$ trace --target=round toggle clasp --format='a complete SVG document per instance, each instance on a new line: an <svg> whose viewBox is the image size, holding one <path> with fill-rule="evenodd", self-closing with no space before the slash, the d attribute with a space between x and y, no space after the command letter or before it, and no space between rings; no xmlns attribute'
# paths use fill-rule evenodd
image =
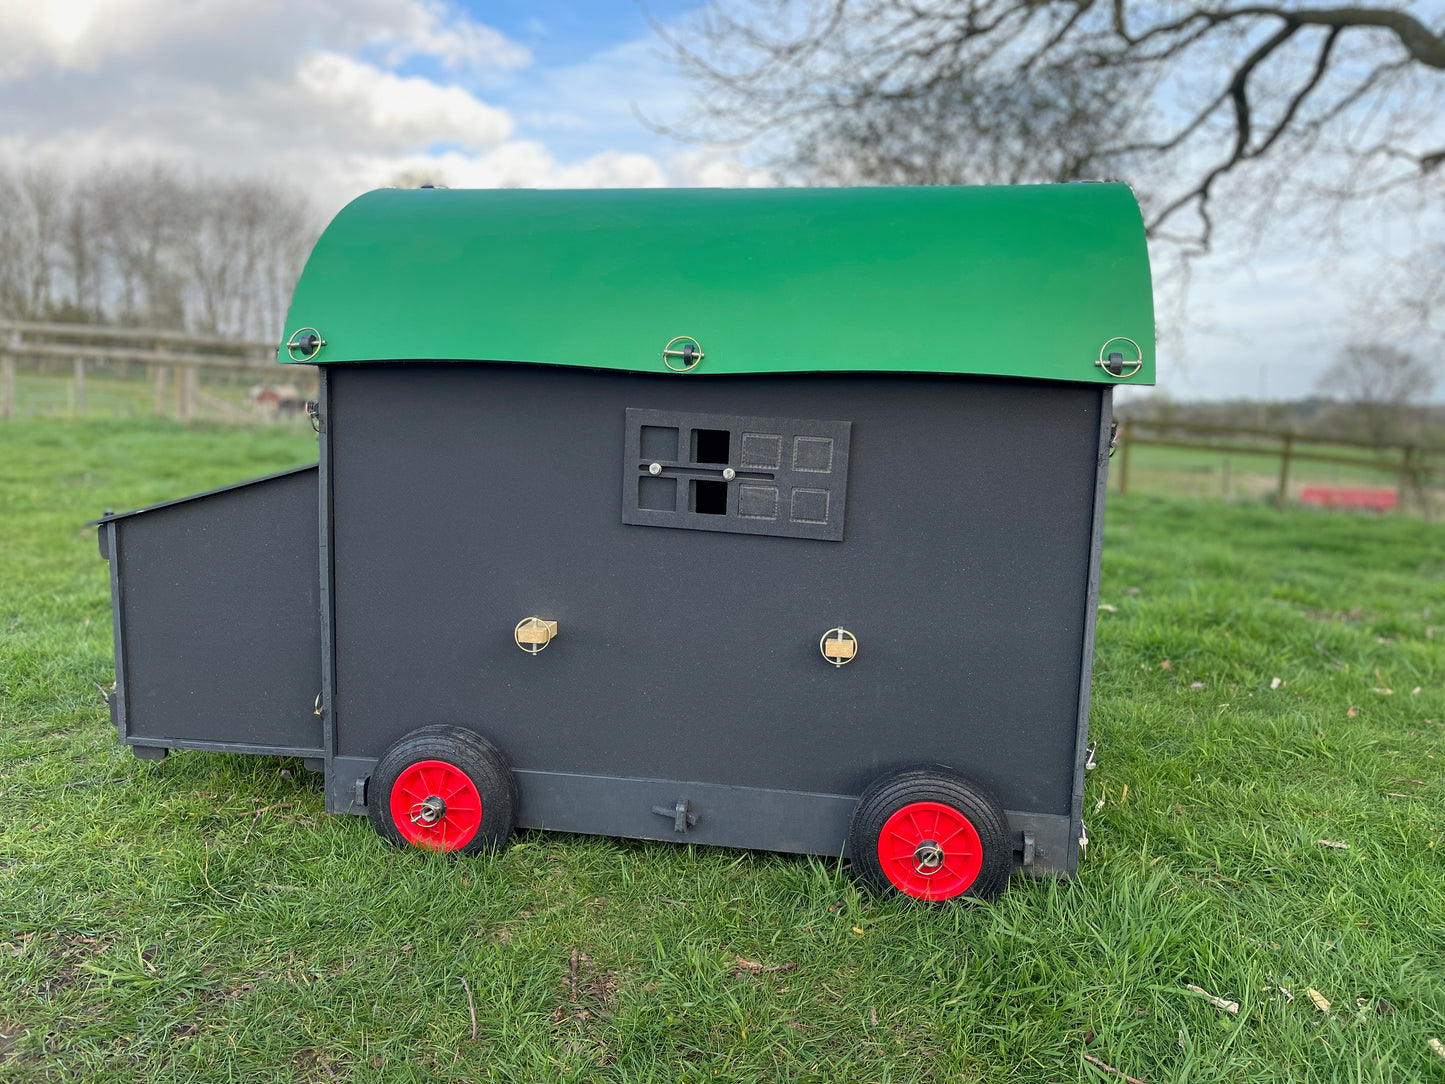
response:
<svg viewBox="0 0 1445 1084"><path fill-rule="evenodd" d="M532 655L538 654L548 646L557 633L557 622L553 620L546 620L536 616L532 616L524 619L517 624L514 630L514 640L521 649Z"/></svg>
<svg viewBox="0 0 1445 1084"><path fill-rule="evenodd" d="M664 348L662 354L665 365L674 372L684 372L691 371L703 360L704 352L696 339L689 336L677 336L670 340ZM672 359L681 359L682 365L674 365Z"/></svg>
<svg viewBox="0 0 1445 1084"><path fill-rule="evenodd" d="M1121 336L1109 339L1101 346L1098 359L1094 362L1096 366L1103 368L1108 375L1116 379L1125 379L1134 375L1142 366L1142 349L1134 340ZM1135 357L1126 359L1121 351L1111 350L1117 344L1128 344L1133 350Z"/></svg>
<svg viewBox="0 0 1445 1084"><path fill-rule="evenodd" d="M857 637L845 628L835 627L824 633L819 645L822 656L836 667L841 667L854 659L858 649Z"/></svg>
<svg viewBox="0 0 1445 1084"><path fill-rule="evenodd" d="M300 329L291 336L286 345L288 355L293 361L302 362L308 361L315 357L326 343L317 330L313 328L308 327Z"/></svg>

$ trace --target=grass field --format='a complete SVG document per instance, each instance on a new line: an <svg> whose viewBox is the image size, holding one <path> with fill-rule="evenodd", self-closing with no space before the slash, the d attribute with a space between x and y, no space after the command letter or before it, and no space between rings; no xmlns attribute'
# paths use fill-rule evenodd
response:
<svg viewBox="0 0 1445 1084"><path fill-rule="evenodd" d="M310 431L184 427L151 420L20 420L0 427L0 1081L702 1081L1123 1081L1088 1059L1150 1081L1445 1081L1445 1060L1428 1046L1445 1026L1445 528L1404 517L1373 518L1129 495L1109 508L1092 723L1101 751L1085 797L1091 845L1076 883L1018 881L992 906L929 908L863 894L835 861L529 832L497 857L463 860L386 848L362 819L322 814L321 779L295 761L188 753L145 764L118 748L97 688L112 681L107 571L85 519L315 460ZM1190 987L1239 1004L1230 1014Z"/></svg>

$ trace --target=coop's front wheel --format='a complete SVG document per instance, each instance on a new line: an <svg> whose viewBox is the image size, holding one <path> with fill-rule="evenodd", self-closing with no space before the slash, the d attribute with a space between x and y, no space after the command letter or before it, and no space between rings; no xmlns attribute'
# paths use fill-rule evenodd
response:
<svg viewBox="0 0 1445 1084"><path fill-rule="evenodd" d="M515 778L503 755L490 743L470 730L448 726L430 726L407 733L384 753L371 776L367 794L369 818L379 834L394 845L473 853L498 847L507 841L515 825L518 800Z"/></svg>
<svg viewBox="0 0 1445 1084"><path fill-rule="evenodd" d="M941 901L962 897L992 898L1005 888L1013 863L1006 818L997 801L981 786L943 769L903 771L876 781L861 797L850 825L849 844L854 869L861 879L879 891L896 891L920 900Z"/></svg>

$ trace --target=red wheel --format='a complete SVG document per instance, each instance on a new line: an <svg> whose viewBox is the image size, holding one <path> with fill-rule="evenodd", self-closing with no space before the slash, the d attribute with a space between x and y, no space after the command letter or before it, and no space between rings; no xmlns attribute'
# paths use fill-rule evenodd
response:
<svg viewBox="0 0 1445 1084"><path fill-rule="evenodd" d="M879 779L861 796L849 830L849 850L857 876L880 891L896 891L914 899L937 902L964 897L988 898L998 894L1007 884L1013 860L1006 814L987 789L946 769L902 771Z"/></svg>
<svg viewBox="0 0 1445 1084"><path fill-rule="evenodd" d="M934 801L908 803L884 822L878 841L879 862L888 881L907 895L926 900L943 900L962 894L975 882L982 865L983 849L979 834L970 821L954 808Z"/></svg>
<svg viewBox="0 0 1445 1084"><path fill-rule="evenodd" d="M391 789L390 808L392 819L404 839L411 844L446 851L462 848L474 837L482 822L482 800L475 784L467 774L455 765L439 760L426 760L413 763L404 768Z"/></svg>
<svg viewBox="0 0 1445 1084"><path fill-rule="evenodd" d="M451 852L472 853L504 845L515 825L518 797L515 778L501 752L473 731L451 726L432 726L413 731L400 739L382 755L367 784L368 813L377 832L393 844Z"/></svg>

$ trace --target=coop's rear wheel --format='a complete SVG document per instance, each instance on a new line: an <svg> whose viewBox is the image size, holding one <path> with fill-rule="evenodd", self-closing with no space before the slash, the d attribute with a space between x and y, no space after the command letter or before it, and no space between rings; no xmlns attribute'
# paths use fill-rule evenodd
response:
<svg viewBox="0 0 1445 1084"><path fill-rule="evenodd" d="M470 730L449 726L430 726L408 733L391 746L380 759L368 785L368 815L377 832L394 845L473 853L504 845L514 829L518 802L515 778L503 755L490 743Z"/></svg>
<svg viewBox="0 0 1445 1084"><path fill-rule="evenodd" d="M873 888L928 901L942 901L961 897L992 898L1005 888L1013 863L1006 818L1001 807L983 787L943 768L900 772L876 781L861 797L850 825L849 846L855 872Z"/></svg>

